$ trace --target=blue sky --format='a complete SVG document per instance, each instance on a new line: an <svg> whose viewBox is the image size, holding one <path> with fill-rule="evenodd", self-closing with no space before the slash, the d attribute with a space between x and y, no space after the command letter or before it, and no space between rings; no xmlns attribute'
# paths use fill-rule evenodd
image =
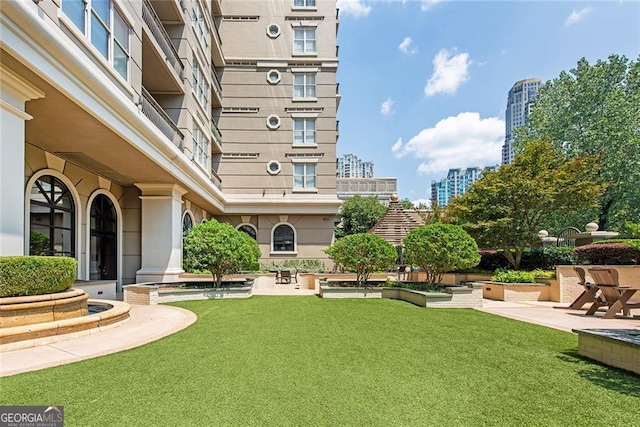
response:
<svg viewBox="0 0 640 427"><path fill-rule="evenodd" d="M398 177L398 196L416 201L429 200L431 180L444 178L449 168L496 165L500 163L502 145L504 141L504 112L508 90L518 80L533 77L549 80L574 67L583 56L591 63L614 54L622 54L635 61L640 53L640 1L536 1L338 0L340 11L338 80L342 97L338 114L340 133L337 149L338 157L349 152L375 164L375 177Z"/></svg>

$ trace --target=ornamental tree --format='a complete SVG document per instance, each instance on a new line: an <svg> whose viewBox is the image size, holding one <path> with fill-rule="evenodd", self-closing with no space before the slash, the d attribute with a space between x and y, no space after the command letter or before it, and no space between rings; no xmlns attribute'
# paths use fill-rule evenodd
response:
<svg viewBox="0 0 640 427"><path fill-rule="evenodd" d="M186 272L208 271L212 273L216 288L220 286L224 275L237 272L241 270L257 270L259 266L258 260L262 254L255 240L245 233L237 230L228 223L221 223L213 219L207 222L192 227L184 239L184 254L183 265Z"/></svg>
<svg viewBox="0 0 640 427"><path fill-rule="evenodd" d="M382 203L374 196L364 197L357 195L343 202L340 210L340 214L342 218L342 228L336 229L336 236L340 237L353 234L361 233L365 233L373 227L382 217L386 211L386 206Z"/></svg>
<svg viewBox="0 0 640 427"><path fill-rule="evenodd" d="M497 171L487 172L484 177L473 184L467 193L453 198L447 208L447 216L465 228L482 248L502 249L503 253L515 270L519 268L523 251L539 240L538 233L552 213L568 213L597 204L604 186L589 178L592 170L599 168L598 159L594 157L575 157L567 159L548 142L540 141L531 141L525 145L524 151L516 156L513 163L501 166Z"/></svg>
<svg viewBox="0 0 640 427"><path fill-rule="evenodd" d="M403 241L406 252L406 262L421 267L426 273L426 282L429 288L441 282L443 274L449 271L474 267L479 263L480 259L476 242L461 226L441 223L436 223L411 229Z"/></svg>
<svg viewBox="0 0 640 427"><path fill-rule="evenodd" d="M598 60L593 65L583 58L578 61L577 67L544 84L537 93L534 109L528 119L528 125L516 128L516 148L523 148L529 141L542 139L550 141L557 150L569 157L600 155L602 159L601 167L585 171L601 182L610 184L600 197L595 211L586 210L576 216L581 221L597 219L601 230L609 229L622 231L626 222L640 223L640 131L640 60L630 61L624 56L610 55L607 60ZM564 226L577 224L565 222Z"/></svg>
<svg viewBox="0 0 640 427"><path fill-rule="evenodd" d="M389 268L394 265L397 257L397 252L393 245L382 238L376 235L369 233L359 233L346 236L332 244L325 252L334 263L344 266L348 270L356 272L356 278L358 286L365 284L371 274L376 271L385 271Z"/></svg>

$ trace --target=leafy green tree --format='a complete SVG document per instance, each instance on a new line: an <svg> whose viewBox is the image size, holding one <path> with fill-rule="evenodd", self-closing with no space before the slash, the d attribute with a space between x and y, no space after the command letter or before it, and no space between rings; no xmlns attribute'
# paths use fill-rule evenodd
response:
<svg viewBox="0 0 640 427"><path fill-rule="evenodd" d="M332 244L325 252L333 262L342 266L348 270L356 272L356 278L358 286L364 285L372 272L386 270L395 264L397 253L393 245L382 238L376 235L369 233L359 233L346 236Z"/></svg>
<svg viewBox="0 0 640 427"><path fill-rule="evenodd" d="M593 65L583 58L579 60L575 69L561 73L559 77L545 83L538 92L534 109L528 119L529 123L516 129L516 147L522 149L529 141L544 139L549 141L568 157L602 155L601 167L584 173L595 175L600 182L610 184L602 194L595 214L601 230L621 230L626 222L640 222L640 107L640 60L630 61L624 56L612 55L606 61L599 60ZM593 211L586 210L576 216L581 222L594 215Z"/></svg>
<svg viewBox="0 0 640 427"><path fill-rule="evenodd" d="M340 237L353 234L361 233L365 233L375 225L382 217L386 211L386 206L378 200L375 196L365 197L357 195L343 202L340 211L342 219L342 230L336 230L336 236Z"/></svg>
<svg viewBox="0 0 640 427"><path fill-rule="evenodd" d="M212 273L216 287L220 286L224 275L242 270L257 270L259 266L258 260L261 256L261 252L255 240L245 233L237 230L228 223L221 223L213 219L204 223L194 226L183 239L184 255L183 264L185 271L191 272L200 271L207 271Z"/></svg>
<svg viewBox="0 0 640 427"><path fill-rule="evenodd" d="M411 210L415 207L413 202L407 198L405 198L400 201L400 202L404 210Z"/></svg>
<svg viewBox="0 0 640 427"><path fill-rule="evenodd" d="M479 263L480 259L476 242L460 225L436 223L416 228L411 230L403 240L406 253L406 261L410 264L420 266L426 273L426 282L429 288L441 282L443 274L449 271L474 267Z"/></svg>
<svg viewBox="0 0 640 427"><path fill-rule="evenodd" d="M513 164L504 165L494 172L489 172L473 184L467 193L452 199L447 208L447 216L463 226L474 238L481 247L489 249L501 249L509 262L515 269L519 268L523 251L539 239L537 234L550 214L556 212L570 212L595 204L603 190L603 186L589 178L591 171L599 167L597 157L575 157L567 159L549 143L544 141L531 141L525 145L523 152L515 157Z"/></svg>

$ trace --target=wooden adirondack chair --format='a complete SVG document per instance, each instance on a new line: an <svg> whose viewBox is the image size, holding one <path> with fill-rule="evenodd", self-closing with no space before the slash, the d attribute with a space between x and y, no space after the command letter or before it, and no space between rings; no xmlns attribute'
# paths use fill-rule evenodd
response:
<svg viewBox="0 0 640 427"><path fill-rule="evenodd" d="M622 311L624 316L629 316L631 308L640 308L640 302L634 301L623 301L619 299L627 287L619 285L618 273L615 269L593 268L588 270L600 292L600 298L594 302L592 306L587 312L588 315L593 315L599 308L604 306L611 307L620 300L618 311ZM612 317L616 314L607 312L607 317Z"/></svg>

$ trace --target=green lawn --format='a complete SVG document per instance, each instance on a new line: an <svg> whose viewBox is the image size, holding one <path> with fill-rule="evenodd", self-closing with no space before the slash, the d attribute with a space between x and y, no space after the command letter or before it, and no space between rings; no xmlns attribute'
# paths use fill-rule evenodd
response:
<svg viewBox="0 0 640 427"><path fill-rule="evenodd" d="M247 300L209 300L175 304L196 312L199 321L183 331L143 347L87 361L0 379L0 405L64 405L66 426L95 426L325 425L345 425L522 426L640 426L640 378L577 357L577 337L571 334L466 309L425 309L395 300L325 300L314 297L253 297Z"/></svg>

